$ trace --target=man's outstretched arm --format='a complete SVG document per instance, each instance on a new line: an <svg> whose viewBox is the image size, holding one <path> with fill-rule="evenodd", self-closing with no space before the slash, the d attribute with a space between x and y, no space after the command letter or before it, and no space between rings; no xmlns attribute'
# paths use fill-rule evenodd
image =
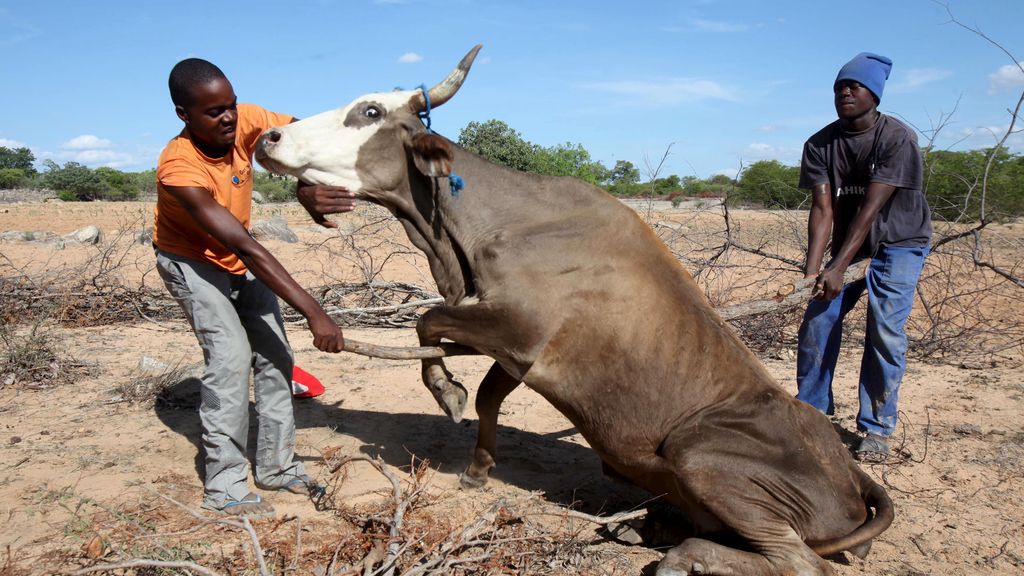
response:
<svg viewBox="0 0 1024 576"><path fill-rule="evenodd" d="M307 320L314 339L314 347L325 352L340 352L344 345L342 330L326 313L322 308L288 273L276 258L251 237L239 221L225 208L217 203L206 189L195 187L181 187L165 186L166 191L174 197L189 213L199 226L224 246L236 254L255 276L262 281L277 295L302 314Z"/></svg>

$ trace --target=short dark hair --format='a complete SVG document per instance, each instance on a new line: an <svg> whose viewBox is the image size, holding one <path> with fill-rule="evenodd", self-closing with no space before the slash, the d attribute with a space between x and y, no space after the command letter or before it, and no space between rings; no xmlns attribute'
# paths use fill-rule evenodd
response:
<svg viewBox="0 0 1024 576"><path fill-rule="evenodd" d="M227 78L223 72L215 65L205 60L198 58L188 58L177 63L170 72L168 83L172 102L177 106L188 107L191 103L191 90L194 86L206 84L215 80Z"/></svg>

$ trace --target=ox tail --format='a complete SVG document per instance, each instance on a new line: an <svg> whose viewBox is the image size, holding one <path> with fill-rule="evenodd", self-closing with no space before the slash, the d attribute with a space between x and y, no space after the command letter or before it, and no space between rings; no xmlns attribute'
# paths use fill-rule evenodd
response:
<svg viewBox="0 0 1024 576"><path fill-rule="evenodd" d="M882 486L878 484L858 468L857 471L861 477L863 495L868 513L868 519L861 525L848 534L832 540L817 542L806 542L818 556L826 557L844 551L848 551L862 559L866 557L871 547L872 540L888 528L894 519L894 509L892 501Z"/></svg>

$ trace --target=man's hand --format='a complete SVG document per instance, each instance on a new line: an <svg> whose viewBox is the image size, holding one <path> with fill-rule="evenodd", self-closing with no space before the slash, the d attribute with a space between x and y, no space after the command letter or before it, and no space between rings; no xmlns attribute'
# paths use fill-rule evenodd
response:
<svg viewBox="0 0 1024 576"><path fill-rule="evenodd" d="M327 219L326 215L352 211L355 206L355 194L347 189L342 187L307 184L300 182L297 189L297 196L299 201L311 216L314 221L322 226L329 228L336 228L337 224Z"/></svg>
<svg viewBox="0 0 1024 576"><path fill-rule="evenodd" d="M313 343L316 348L322 352L335 353L342 351L344 347L344 338L341 328L325 313L321 311L321 313L312 315L308 320L309 327L314 339Z"/></svg>
<svg viewBox="0 0 1024 576"><path fill-rule="evenodd" d="M819 274L812 293L817 300L832 300L836 298L844 286L845 267L834 266L828 266Z"/></svg>

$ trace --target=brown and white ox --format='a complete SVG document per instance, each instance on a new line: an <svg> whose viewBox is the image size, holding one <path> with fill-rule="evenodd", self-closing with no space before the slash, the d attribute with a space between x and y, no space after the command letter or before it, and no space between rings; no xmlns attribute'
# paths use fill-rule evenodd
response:
<svg viewBox="0 0 1024 576"><path fill-rule="evenodd" d="M502 401L521 381L547 399L572 422L603 461L606 470L672 502L689 515L699 532L667 553L656 574L777 575L817 575L833 573L823 557L847 550L864 557L872 540L892 522L893 507L884 490L856 465L826 417L783 390L711 307L692 278L636 213L597 187L574 179L521 173L491 163L426 130L418 114L428 107L422 90L367 94L344 107L266 132L255 155L267 169L313 183L348 187L360 198L387 207L403 225L411 241L425 253L444 304L423 314L416 331L423 346L433 346L445 339L468 346L496 360L477 392L478 442L462 483L482 486L495 463L497 414ZM438 358L423 360L423 380L452 419L460 420L467 395ZM477 45L445 80L428 92L432 107L443 105L461 85L479 49ZM699 535L737 534L744 544L735 549ZM453 195L447 176L454 171L465 180L465 190Z"/></svg>

